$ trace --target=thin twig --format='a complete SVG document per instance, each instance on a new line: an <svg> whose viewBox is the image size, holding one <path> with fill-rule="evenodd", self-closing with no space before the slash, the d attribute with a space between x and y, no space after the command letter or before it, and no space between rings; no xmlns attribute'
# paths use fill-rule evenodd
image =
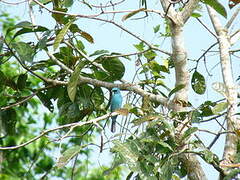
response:
<svg viewBox="0 0 240 180"><path fill-rule="evenodd" d="M154 50L156 50L165 54L169 56L173 55L172 54L166 51L160 49L152 45L134 33L128 30L119 24L116 23L116 22L109 20L98 18L97 15L85 15L75 14L71 14L59 11L52 10L47 7L38 1L36 0L32 0L35 2L40 6L48 11L52 13L61 14L70 16L75 17L85 18L95 20L104 22L112 24L129 34L134 37L140 41L145 43L148 47ZM158 14L160 13L158 12L157 12Z"/></svg>

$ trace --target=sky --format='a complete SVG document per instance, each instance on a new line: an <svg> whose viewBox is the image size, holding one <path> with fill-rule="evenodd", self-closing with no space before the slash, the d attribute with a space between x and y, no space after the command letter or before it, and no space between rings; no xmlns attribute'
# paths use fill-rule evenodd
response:
<svg viewBox="0 0 240 180"><path fill-rule="evenodd" d="M92 20L80 19L77 22L80 28L93 36L95 42L94 45L84 41L87 51L90 55L92 53L97 49L106 49L113 52L129 53L136 52L136 50L133 45L140 42L112 25ZM198 59L204 51L211 45L216 42L216 40L195 18L190 18L184 28L185 42L189 59ZM120 19L124 14L114 17L122 25L128 28L131 32L135 32L144 39L154 44L159 44L161 49L171 51L171 41L153 34L153 27L160 24L160 29L164 28L163 19L157 15L153 15L149 13L148 17L140 20L129 20L122 22ZM194 107L197 107L203 102L207 100L214 100L223 98L220 94L216 93L211 87L212 82L222 82L222 77L220 69L220 64L218 64L219 56L214 52L206 56L206 65L209 71L213 76L207 75L203 61L199 67L199 71L204 73L207 84L207 92L203 95L198 95L190 88L189 100L190 100ZM12 14L20 17L22 22L24 20L29 20L28 7L24 4L14 6L3 6L6 10ZM48 27L49 29L54 28L54 21L49 18L49 13L43 10L42 14L40 13L38 8L34 8L36 15L36 23L40 25ZM134 75L133 66L135 69L135 61L123 60L126 67L126 72L123 79L131 81L131 80ZM212 150L221 158L223 149L224 138L222 135L219 141L213 146ZM209 179L216 179L217 173L213 168L205 163L203 163L203 167ZM212 131L218 131L219 127L215 122L212 121L200 124L199 128L207 128ZM232 62L235 80L238 77L239 73L240 60L233 57ZM213 31L208 15L206 14L206 10L203 5L201 14L202 14L201 20ZM121 6L121 9L125 10L130 9L136 9L139 7L137 1L127 1L129 2L127 6ZM83 14L90 11L86 11L87 7L79 4L77 9L71 9L71 13L78 13ZM205 133L197 133L204 141L208 145L214 137ZM100 163L107 161L109 155L107 151L106 153L96 155ZM166 77L166 82L169 87L173 88L174 86L173 82L174 76L170 75ZM159 10L160 5L157 0L153 0L149 6L150 8ZM234 9L230 11L226 4L226 1L221 0L220 2L225 5L229 16L233 13ZM233 33L235 28L239 28L239 24L234 23L232 31ZM191 69L195 64L190 62L189 69ZM94 1L96 5L103 1ZM225 23L225 19L221 17L221 21ZM234 46L239 48L239 43ZM111 14L107 17L111 20ZM239 22L239 18L234 22ZM165 57L165 55L161 55L160 56ZM33 37L27 37L30 39Z"/></svg>

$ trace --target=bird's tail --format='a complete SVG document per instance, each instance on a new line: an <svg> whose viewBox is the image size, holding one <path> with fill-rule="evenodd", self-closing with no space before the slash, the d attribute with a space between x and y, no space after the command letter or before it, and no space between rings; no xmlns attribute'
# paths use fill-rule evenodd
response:
<svg viewBox="0 0 240 180"><path fill-rule="evenodd" d="M111 131L113 134L116 130L116 122L117 116L113 116L112 119Z"/></svg>

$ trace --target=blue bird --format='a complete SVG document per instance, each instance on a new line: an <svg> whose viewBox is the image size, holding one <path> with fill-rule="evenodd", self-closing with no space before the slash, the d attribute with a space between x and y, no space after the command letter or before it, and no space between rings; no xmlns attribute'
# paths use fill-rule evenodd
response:
<svg viewBox="0 0 240 180"><path fill-rule="evenodd" d="M122 101L123 99L119 88L113 88L112 91L112 96L111 100L110 107L111 112L113 112L118 109L120 109L122 105ZM112 116L111 119L112 119L111 132L115 132L116 128L116 122L117 116Z"/></svg>

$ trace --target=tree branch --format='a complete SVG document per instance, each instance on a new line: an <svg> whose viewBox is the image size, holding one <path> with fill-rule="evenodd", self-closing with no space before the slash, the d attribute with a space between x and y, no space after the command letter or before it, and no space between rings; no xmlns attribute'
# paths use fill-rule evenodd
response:
<svg viewBox="0 0 240 180"><path fill-rule="evenodd" d="M197 6L200 1L201 0L189 0L187 4L185 6L181 12L182 18L184 23L186 23L186 22L192 14L194 10L195 10Z"/></svg>
<svg viewBox="0 0 240 180"><path fill-rule="evenodd" d="M77 127L83 126L89 124L95 124L99 121L109 118L109 117L119 115L119 113L117 112L111 112L113 113L109 113L97 118L87 121L83 122L79 122L75 123L67 124L50 129L43 131L42 133L26 142L16 146L2 147L0 147L0 150L12 150L20 148L28 145L49 133L55 131L66 128Z"/></svg>
<svg viewBox="0 0 240 180"><path fill-rule="evenodd" d="M52 10L48 8L44 5L38 1L36 0L32 0L36 3L43 8L52 13L61 14L70 16L74 17L85 18L100 21L109 23L114 25L119 28L125 32L129 34L140 41L145 43L150 48L154 50L156 50L165 54L169 56L171 56L171 53L168 52L160 49L152 45L134 33L133 33L122 26L113 21L99 18L95 15L85 15L75 14L71 14L59 11ZM150 10L151 12L155 12L154 10ZM159 14L161 12L155 11Z"/></svg>
<svg viewBox="0 0 240 180"><path fill-rule="evenodd" d="M219 46L220 55L220 59L222 71L223 80L226 87L226 97L229 104L228 108L227 119L227 131L235 131L235 130L240 128L240 124L236 117L237 109L237 95L236 86L233 79L233 75L231 64L230 54L229 50L231 45L230 45L228 33L227 29L222 26L220 21L215 10L208 6L207 5L208 12L213 25L216 32L218 36ZM238 138L235 134L229 133L226 136L226 138L223 157L224 161L226 164L234 160L237 152L237 146ZM225 171L225 175L229 172Z"/></svg>
<svg viewBox="0 0 240 180"><path fill-rule="evenodd" d="M236 10L228 22L226 23L225 28L228 29L229 29L233 22L236 18L240 11L240 7L237 9Z"/></svg>

